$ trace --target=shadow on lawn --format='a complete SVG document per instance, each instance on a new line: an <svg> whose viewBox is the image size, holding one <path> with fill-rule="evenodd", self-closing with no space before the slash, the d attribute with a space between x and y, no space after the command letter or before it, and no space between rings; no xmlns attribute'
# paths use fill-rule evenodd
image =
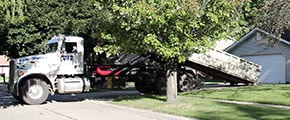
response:
<svg viewBox="0 0 290 120"><path fill-rule="evenodd" d="M215 87L218 89L211 89L213 88L206 89L202 89L198 91L194 91L185 93L182 93L182 95L187 96L195 96L204 97L208 95L213 94L221 93L221 94L226 92L227 93L232 93L232 95L233 97L238 95L240 91L241 92L249 92L266 91L270 91L283 89L284 90L290 90L290 87L275 87L278 85L266 85L268 86L262 85L258 85L256 86L234 86L236 87L228 86L219 86Z"/></svg>
<svg viewBox="0 0 290 120"><path fill-rule="evenodd" d="M166 98L161 97L161 96L149 94L139 94L141 95L130 96L126 96L111 100L114 102L120 102L126 100L124 101L132 100L136 100L146 98L155 99L156 100L165 102L166 100Z"/></svg>

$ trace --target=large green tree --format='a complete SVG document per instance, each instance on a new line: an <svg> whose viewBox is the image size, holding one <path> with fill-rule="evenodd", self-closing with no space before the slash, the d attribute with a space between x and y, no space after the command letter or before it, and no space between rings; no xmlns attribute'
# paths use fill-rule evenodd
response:
<svg viewBox="0 0 290 120"><path fill-rule="evenodd" d="M251 1L248 8L244 10L245 19L250 27L258 27L268 32L272 35L276 36L280 38L284 31L288 29L289 29L290 14L290 5L289 0L251 0ZM269 41L271 42L264 42L269 46L273 46L278 42L276 41L271 41L271 39L263 39Z"/></svg>
<svg viewBox="0 0 290 120"><path fill-rule="evenodd" d="M167 91L172 92L172 101L176 100L176 71L175 66L177 61L182 62L187 58L188 52L201 52L212 45L215 41L225 37L236 37L244 33L247 25L243 17L246 16L244 11L249 9L249 0L84 0L71 0L67 1L55 0L45 0L41 1L37 0L4 0L1 8L0 16L4 17L0 19L0 24L5 26L0 30L4 32L0 34L2 51L10 57L17 57L42 52L44 43L52 35L60 33L79 35L92 42L97 39L103 43L102 49L110 53L140 53L153 52L161 56L164 61L168 63L168 85L172 89Z"/></svg>
<svg viewBox="0 0 290 120"><path fill-rule="evenodd" d="M129 53L133 52L135 53L154 52L160 55L167 62L168 70L167 74L168 78L167 82L168 88L173 88L167 91L167 97L169 102L176 101L177 92L176 91L176 70L174 66L176 61L183 62L188 56L187 52L200 52L209 47L217 40L229 36L236 36L237 34L244 33L244 28L243 27L245 23L242 18L241 11L245 6L243 1L239 0L110 0L106 3L101 5L101 9L107 12L107 17L105 23L107 28L102 28L101 35L102 39L107 43L103 48L105 50L112 53L119 52Z"/></svg>
<svg viewBox="0 0 290 120"><path fill-rule="evenodd" d="M136 52L140 53L150 51L154 51L161 55L166 59L175 57L182 61L187 57L186 52L191 51L199 52L206 48L211 46L215 41L227 36L235 36L244 33L244 22L241 18L240 11L243 6L242 2L230 0L219 0L215 1L197 0L173 1L175 0L124 0L118 1L111 0L110 4L105 7L109 7L103 11L108 11L106 20L107 28L103 28L101 33L103 39L112 44L108 44L103 48L113 53L121 50L123 52Z"/></svg>
<svg viewBox="0 0 290 120"><path fill-rule="evenodd" d="M1 43L0 49L0 53L3 54L7 53L6 48L7 48L6 43L7 38L8 24L10 23L14 23L18 22L23 21L24 18L23 13L23 1L21 0L16 1L14 0L3 0L1 1L0 2L0 45Z"/></svg>

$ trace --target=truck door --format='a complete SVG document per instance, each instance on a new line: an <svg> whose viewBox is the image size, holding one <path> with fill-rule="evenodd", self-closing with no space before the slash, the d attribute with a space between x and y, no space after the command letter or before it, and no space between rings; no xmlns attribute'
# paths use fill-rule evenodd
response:
<svg viewBox="0 0 290 120"><path fill-rule="evenodd" d="M77 42L65 42L65 46L64 44L63 48L66 48L61 51L61 55L60 58L61 62L60 67L59 74L71 74L69 75L76 74L82 74L82 67L81 63L82 59L81 60L82 54L82 52L78 51L78 46Z"/></svg>

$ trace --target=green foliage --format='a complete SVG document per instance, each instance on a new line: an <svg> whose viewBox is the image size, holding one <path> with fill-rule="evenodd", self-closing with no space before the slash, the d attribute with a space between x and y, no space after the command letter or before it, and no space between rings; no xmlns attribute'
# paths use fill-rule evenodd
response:
<svg viewBox="0 0 290 120"><path fill-rule="evenodd" d="M252 0L249 4L249 8L248 9L247 8L245 13L246 19L249 23L250 26L258 27L261 28L274 35L280 37L282 33L283 33L285 29L289 29L290 13L289 15L290 9L290 4L288 0Z"/></svg>
<svg viewBox="0 0 290 120"><path fill-rule="evenodd" d="M116 49L108 49L111 48L119 48L118 52L130 53L131 52L143 53L148 51L157 53L161 55L166 59L173 58L177 58L181 61L184 61L187 56L186 52L200 52L212 45L214 41L218 40L227 36L235 36L241 32L239 31L245 29L240 27L244 24L244 22L239 14L239 12L243 6L243 2L239 1L225 0L209 1L187 0L183 1L163 0L139 0L137 1L133 0L119 1L111 0L109 4L105 4L104 9L110 13L110 20L107 21L108 28L103 28L102 33L106 36L110 36L110 38L102 37L103 41L110 43L110 45L105 46L105 49L112 53L116 52Z"/></svg>
<svg viewBox="0 0 290 120"><path fill-rule="evenodd" d="M227 37L238 37L247 31L248 23L252 26L258 26L274 34L279 34L284 28L288 28L289 10L289 3L285 0L261 0L217 0L213 1L197 0L105 0L88 0L84 1L76 0L65 1L53 0L46 1L32 0L2 0L0 3L0 37L1 41L0 54L6 54L11 57L17 57L25 55L41 53L43 50L43 45L49 37L55 34L61 33L81 36L92 43L98 42L104 50L113 54L121 52L126 53L132 52L136 53L155 52L161 55L166 59L173 58L179 58L179 62L185 60L188 52L200 52L209 47L217 40Z"/></svg>
<svg viewBox="0 0 290 120"><path fill-rule="evenodd" d="M0 6L2 9L3 18L5 18L5 21L10 22L14 22L12 23L19 22L20 22L24 20L24 2L26 1L22 0L4 0L0 1Z"/></svg>
<svg viewBox="0 0 290 120"><path fill-rule="evenodd" d="M8 10L12 15L10 7L4 7L0 15L5 16L5 20L0 20L0 26L1 24L5 25L3 31L1 35L1 40L2 46L1 53L15 58L16 57L28 55L33 54L37 54L43 52L44 48L43 47L46 41L52 36L60 33L72 35L79 35L84 37L89 40L92 40L90 36L93 33L94 29L90 27L95 21L98 9L95 8L96 1L92 0L81 1L77 0L64 1L54 0L44 1L26 0L21 2L21 0L17 0L17 4L22 3L23 5L18 8L24 11L23 16L21 12L16 12L14 16L18 15L22 17L18 17L8 16L11 14L6 14ZM11 5L14 1L4 1L7 5ZM5 6L6 4L1 4Z"/></svg>
<svg viewBox="0 0 290 120"><path fill-rule="evenodd" d="M25 55L41 53L43 50L43 46L47 39L56 34L61 33L81 36L92 43L98 42L104 50L110 53L128 53L132 52L137 53L154 52L162 55L165 59L176 58L180 61L184 61L188 52L200 52L209 47L217 40L229 36L236 37L244 33L246 24L243 20L242 10L247 7L248 3L240 0L218 0L214 1L192 0L178 1L170 0L98 0L88 0L84 1L76 0L65 1L53 0L48 1L28 0L13 0L11 1L5 0L1 2L0 23L1 31L0 37L2 45L1 52L12 57L17 57Z"/></svg>

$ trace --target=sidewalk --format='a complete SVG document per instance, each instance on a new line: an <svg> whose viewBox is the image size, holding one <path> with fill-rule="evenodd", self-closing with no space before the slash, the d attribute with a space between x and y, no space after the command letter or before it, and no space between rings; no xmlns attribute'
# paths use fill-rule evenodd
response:
<svg viewBox="0 0 290 120"><path fill-rule="evenodd" d="M279 108L290 109L290 106L277 105L269 104L256 103L252 102L247 102L235 101L225 100L221 100L211 99L214 101L226 103L238 104L245 105L250 105L263 106L272 107Z"/></svg>
<svg viewBox="0 0 290 120"><path fill-rule="evenodd" d="M197 119L180 116L146 110L129 107L111 104L106 101L108 97L114 98L123 95L123 96L140 94L136 91L115 91L101 92L87 93L71 95L60 95L50 96L55 98L50 100L46 103L41 105L28 105L22 104L13 98L10 94L6 92L6 85L0 84L0 115L2 115L1 119L10 120L19 120L23 119L36 120L42 119L65 120L93 120L97 119L112 120L126 119L127 120L197 120ZM18 112L20 111L26 111L24 112Z"/></svg>

